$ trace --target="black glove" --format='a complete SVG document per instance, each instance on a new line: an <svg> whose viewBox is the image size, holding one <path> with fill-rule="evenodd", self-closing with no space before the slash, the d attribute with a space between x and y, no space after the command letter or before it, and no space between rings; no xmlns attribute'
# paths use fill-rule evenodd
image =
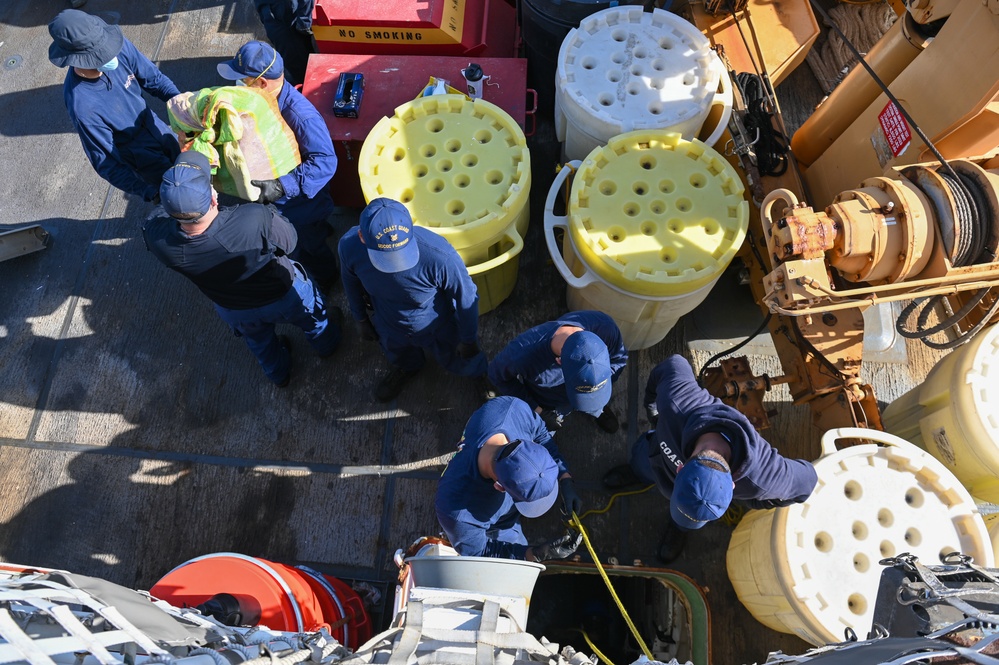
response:
<svg viewBox="0 0 999 665"><path fill-rule="evenodd" d="M271 180L251 180L250 183L260 189L260 193L256 202L262 204L267 204L275 202L285 195L284 189L279 180L275 179Z"/></svg>
<svg viewBox="0 0 999 665"><path fill-rule="evenodd" d="M546 543L532 548L534 557L537 561L556 560L566 559L575 553L582 541L582 533L569 529L562 535Z"/></svg>
<svg viewBox="0 0 999 665"><path fill-rule="evenodd" d="M553 410L543 410L540 415L548 430L553 433L558 431L562 426L562 420L557 412Z"/></svg>
<svg viewBox="0 0 999 665"><path fill-rule="evenodd" d="M479 354L480 352L477 342L473 341L471 342L459 342L456 349L459 357L463 360L468 360Z"/></svg>
<svg viewBox="0 0 999 665"><path fill-rule="evenodd" d="M563 512L567 517L571 517L574 512L577 516L582 514L583 501L576 491L572 479L567 477L558 481L560 494L563 502Z"/></svg>
<svg viewBox="0 0 999 665"><path fill-rule="evenodd" d="M379 337L378 333L370 319L366 317L363 321L359 322L359 333L362 340L369 341L378 341Z"/></svg>
<svg viewBox="0 0 999 665"><path fill-rule="evenodd" d="M651 427L654 429L657 427L658 417L658 411L657 406L654 402L650 404L646 404L645 407L647 419Z"/></svg>

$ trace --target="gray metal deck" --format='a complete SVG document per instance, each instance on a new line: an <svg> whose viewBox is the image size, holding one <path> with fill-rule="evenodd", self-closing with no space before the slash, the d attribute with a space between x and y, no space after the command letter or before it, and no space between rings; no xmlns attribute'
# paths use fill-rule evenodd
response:
<svg viewBox="0 0 999 665"><path fill-rule="evenodd" d="M194 286L163 267L144 249L139 228L150 207L108 186L87 163L62 101L63 71L49 64L47 22L67 4L62 0L6 0L0 4L0 230L39 222L52 234L52 247L0 265L0 559L100 576L128 586L147 588L175 565L205 552L236 551L286 562L307 562L329 572L371 579L393 579L391 554L421 535L438 533L432 506L439 457L451 451L476 403L467 384L430 365L390 408L374 402L370 392L387 365L376 346L349 337L328 361L312 356L299 332L292 330L295 364L291 388L271 387L240 340L235 339ZM184 90L220 84L214 67L248 39L264 36L249 0L90 0L85 9L114 22ZM541 210L558 150L546 122L531 144L534 167L531 226L514 297L481 320L483 347L492 355L521 330L564 311L564 285L548 259L540 231ZM735 663L764 660L768 650L801 651L803 643L760 627L738 603L725 575L724 556L730 528L717 523L695 535L677 568L705 586L714 617L714 661ZM612 437L576 417L558 437L589 508L607 501L598 481L608 467L623 461L645 418L638 416L639 397L650 368L670 352L687 352L680 328L657 347L634 354L613 402L629 424ZM628 564L637 558L653 566L663 502L648 494L621 500L610 513L588 519L599 553ZM771 438L789 456L816 450L819 433L810 428L807 409L787 405L787 394L777 392L774 406L782 411ZM910 367L869 364L867 372L884 402L906 390L925 372L929 355L910 348ZM552 518L528 524L529 535L544 536L556 527ZM335 218L338 234L353 224L356 213L344 211ZM759 370L779 373L774 359L753 358Z"/></svg>

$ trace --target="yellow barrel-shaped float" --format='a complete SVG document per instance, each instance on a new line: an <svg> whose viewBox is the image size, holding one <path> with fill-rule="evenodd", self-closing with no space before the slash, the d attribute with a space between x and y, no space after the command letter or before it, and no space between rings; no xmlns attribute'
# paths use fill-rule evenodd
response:
<svg viewBox="0 0 999 665"><path fill-rule="evenodd" d="M819 484L806 502L776 509L750 511L734 531L727 553L727 570L737 596L756 619L776 631L794 634L815 646L843 640L847 626L861 636L870 631L881 573L880 559L909 552L927 564L937 564L942 555L957 551L972 556L976 565L994 566L993 548L986 526L971 496L946 468L923 450L890 434L857 427L829 431L822 437L822 456L815 464ZM857 445L837 451L835 444L839 439L865 439L887 445Z"/></svg>
<svg viewBox="0 0 999 665"><path fill-rule="evenodd" d="M479 291L479 314L488 312L509 296L516 282L523 239L529 223L530 157L523 131L505 111L484 100L471 101L460 95L437 95L415 99L396 108L393 116L383 118L375 125L364 142L358 160L361 187L367 202L379 197L393 198L407 207L416 224L439 233L458 251Z"/></svg>
<svg viewBox="0 0 999 665"><path fill-rule="evenodd" d="M969 342L947 355L934 366L923 383L895 400L885 409L882 420L886 430L910 441L932 454L957 476L973 496L984 501L999 503L999 382L999 325L992 325Z"/></svg>
<svg viewBox="0 0 999 665"><path fill-rule="evenodd" d="M611 316L620 327L626 348L633 350L650 347L663 339L681 317L702 302L743 243L748 223L748 204L743 197L744 188L734 169L720 154L698 140L686 141L679 134L656 131L641 131L617 135L604 147L594 149L582 162L572 162L561 169L549 192L545 210L545 236L553 261L568 285L567 296L569 310L599 310ZM565 217L554 214L555 203L567 177L575 169ZM566 229L561 253L558 249L554 234L555 227Z"/></svg>

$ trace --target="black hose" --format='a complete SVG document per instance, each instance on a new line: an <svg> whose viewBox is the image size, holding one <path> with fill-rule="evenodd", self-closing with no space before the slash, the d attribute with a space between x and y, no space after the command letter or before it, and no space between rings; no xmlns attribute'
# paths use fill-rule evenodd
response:
<svg viewBox="0 0 999 665"><path fill-rule="evenodd" d="M992 214L982 188L969 176L959 171L954 175L942 169L937 171L950 190L955 204L956 217L954 222L957 245L952 266L959 267L992 262L996 257L991 248ZM916 298L903 309L896 321L895 330L902 336L909 339L919 339L928 347L940 350L952 349L969 341L988 322L999 308L999 297L990 307L987 314L978 324L951 340L944 342L934 342L928 339L932 335L956 326L984 300L990 289L985 288L977 291L965 302L959 310L930 327L926 327L931 313L943 300L943 296ZM905 327L912 314L918 312L915 329Z"/></svg>
<svg viewBox="0 0 999 665"><path fill-rule="evenodd" d="M712 363L721 358L734 353L745 346L761 333L768 325L772 317L772 313L768 312L765 318L758 328L747 338L730 349L718 353L711 357L699 370L697 380L699 385L703 388L703 378L706 371Z"/></svg>
<svg viewBox="0 0 999 665"><path fill-rule="evenodd" d="M762 79L756 74L745 72L736 74L736 83L747 108L747 114L744 120L744 125L749 136L754 136L758 133L758 140L753 144L758 169L762 175L776 177L784 174L788 167L788 151L787 138L774 125L774 115L767 107L767 100Z"/></svg>

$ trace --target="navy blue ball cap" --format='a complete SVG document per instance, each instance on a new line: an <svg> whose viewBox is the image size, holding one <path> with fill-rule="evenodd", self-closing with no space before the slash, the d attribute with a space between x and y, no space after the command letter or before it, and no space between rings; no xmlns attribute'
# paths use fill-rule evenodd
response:
<svg viewBox="0 0 999 665"><path fill-rule="evenodd" d="M610 400L612 387L612 373L607 345L595 334L586 330L573 333L566 339L561 352L560 360L566 389L569 401L573 409L598 417Z"/></svg>
<svg viewBox="0 0 999 665"><path fill-rule="evenodd" d="M208 212L212 203L211 168L208 158L203 154L193 151L188 151L180 154L173 166L165 172L160 189L161 203L167 213L173 217L186 217L181 222L194 222Z"/></svg>
<svg viewBox="0 0 999 665"><path fill-rule="evenodd" d="M709 522L720 518L727 510L733 496L733 480L727 463L717 457L702 454L695 457L684 464L677 474L670 502L671 519L680 527L687 530L699 529Z"/></svg>
<svg viewBox="0 0 999 665"><path fill-rule="evenodd" d="M260 41L252 41L243 45L233 59L217 65L217 70L220 76L227 80L236 81L246 78L257 78L276 79L284 74L284 66L283 59L271 45Z"/></svg>
<svg viewBox="0 0 999 665"><path fill-rule="evenodd" d="M410 269L418 263L420 256L411 215L406 207L397 201L386 198L373 199L360 214L359 227L372 265L382 273L395 273Z"/></svg>
<svg viewBox="0 0 999 665"><path fill-rule="evenodd" d="M96 69L109 62L117 56L122 49L124 37L120 27L116 25L109 25L100 18L75 9L66 9L59 13L55 19L47 26L53 41L49 48L49 59L55 65L61 67L76 67L82 69Z"/></svg>
<svg viewBox="0 0 999 665"><path fill-rule="evenodd" d="M558 495L558 467L548 450L541 445L530 441L516 440L505 445L501 448L494 466L497 481L514 501L515 508L524 516L530 518L540 517L552 507Z"/></svg>

